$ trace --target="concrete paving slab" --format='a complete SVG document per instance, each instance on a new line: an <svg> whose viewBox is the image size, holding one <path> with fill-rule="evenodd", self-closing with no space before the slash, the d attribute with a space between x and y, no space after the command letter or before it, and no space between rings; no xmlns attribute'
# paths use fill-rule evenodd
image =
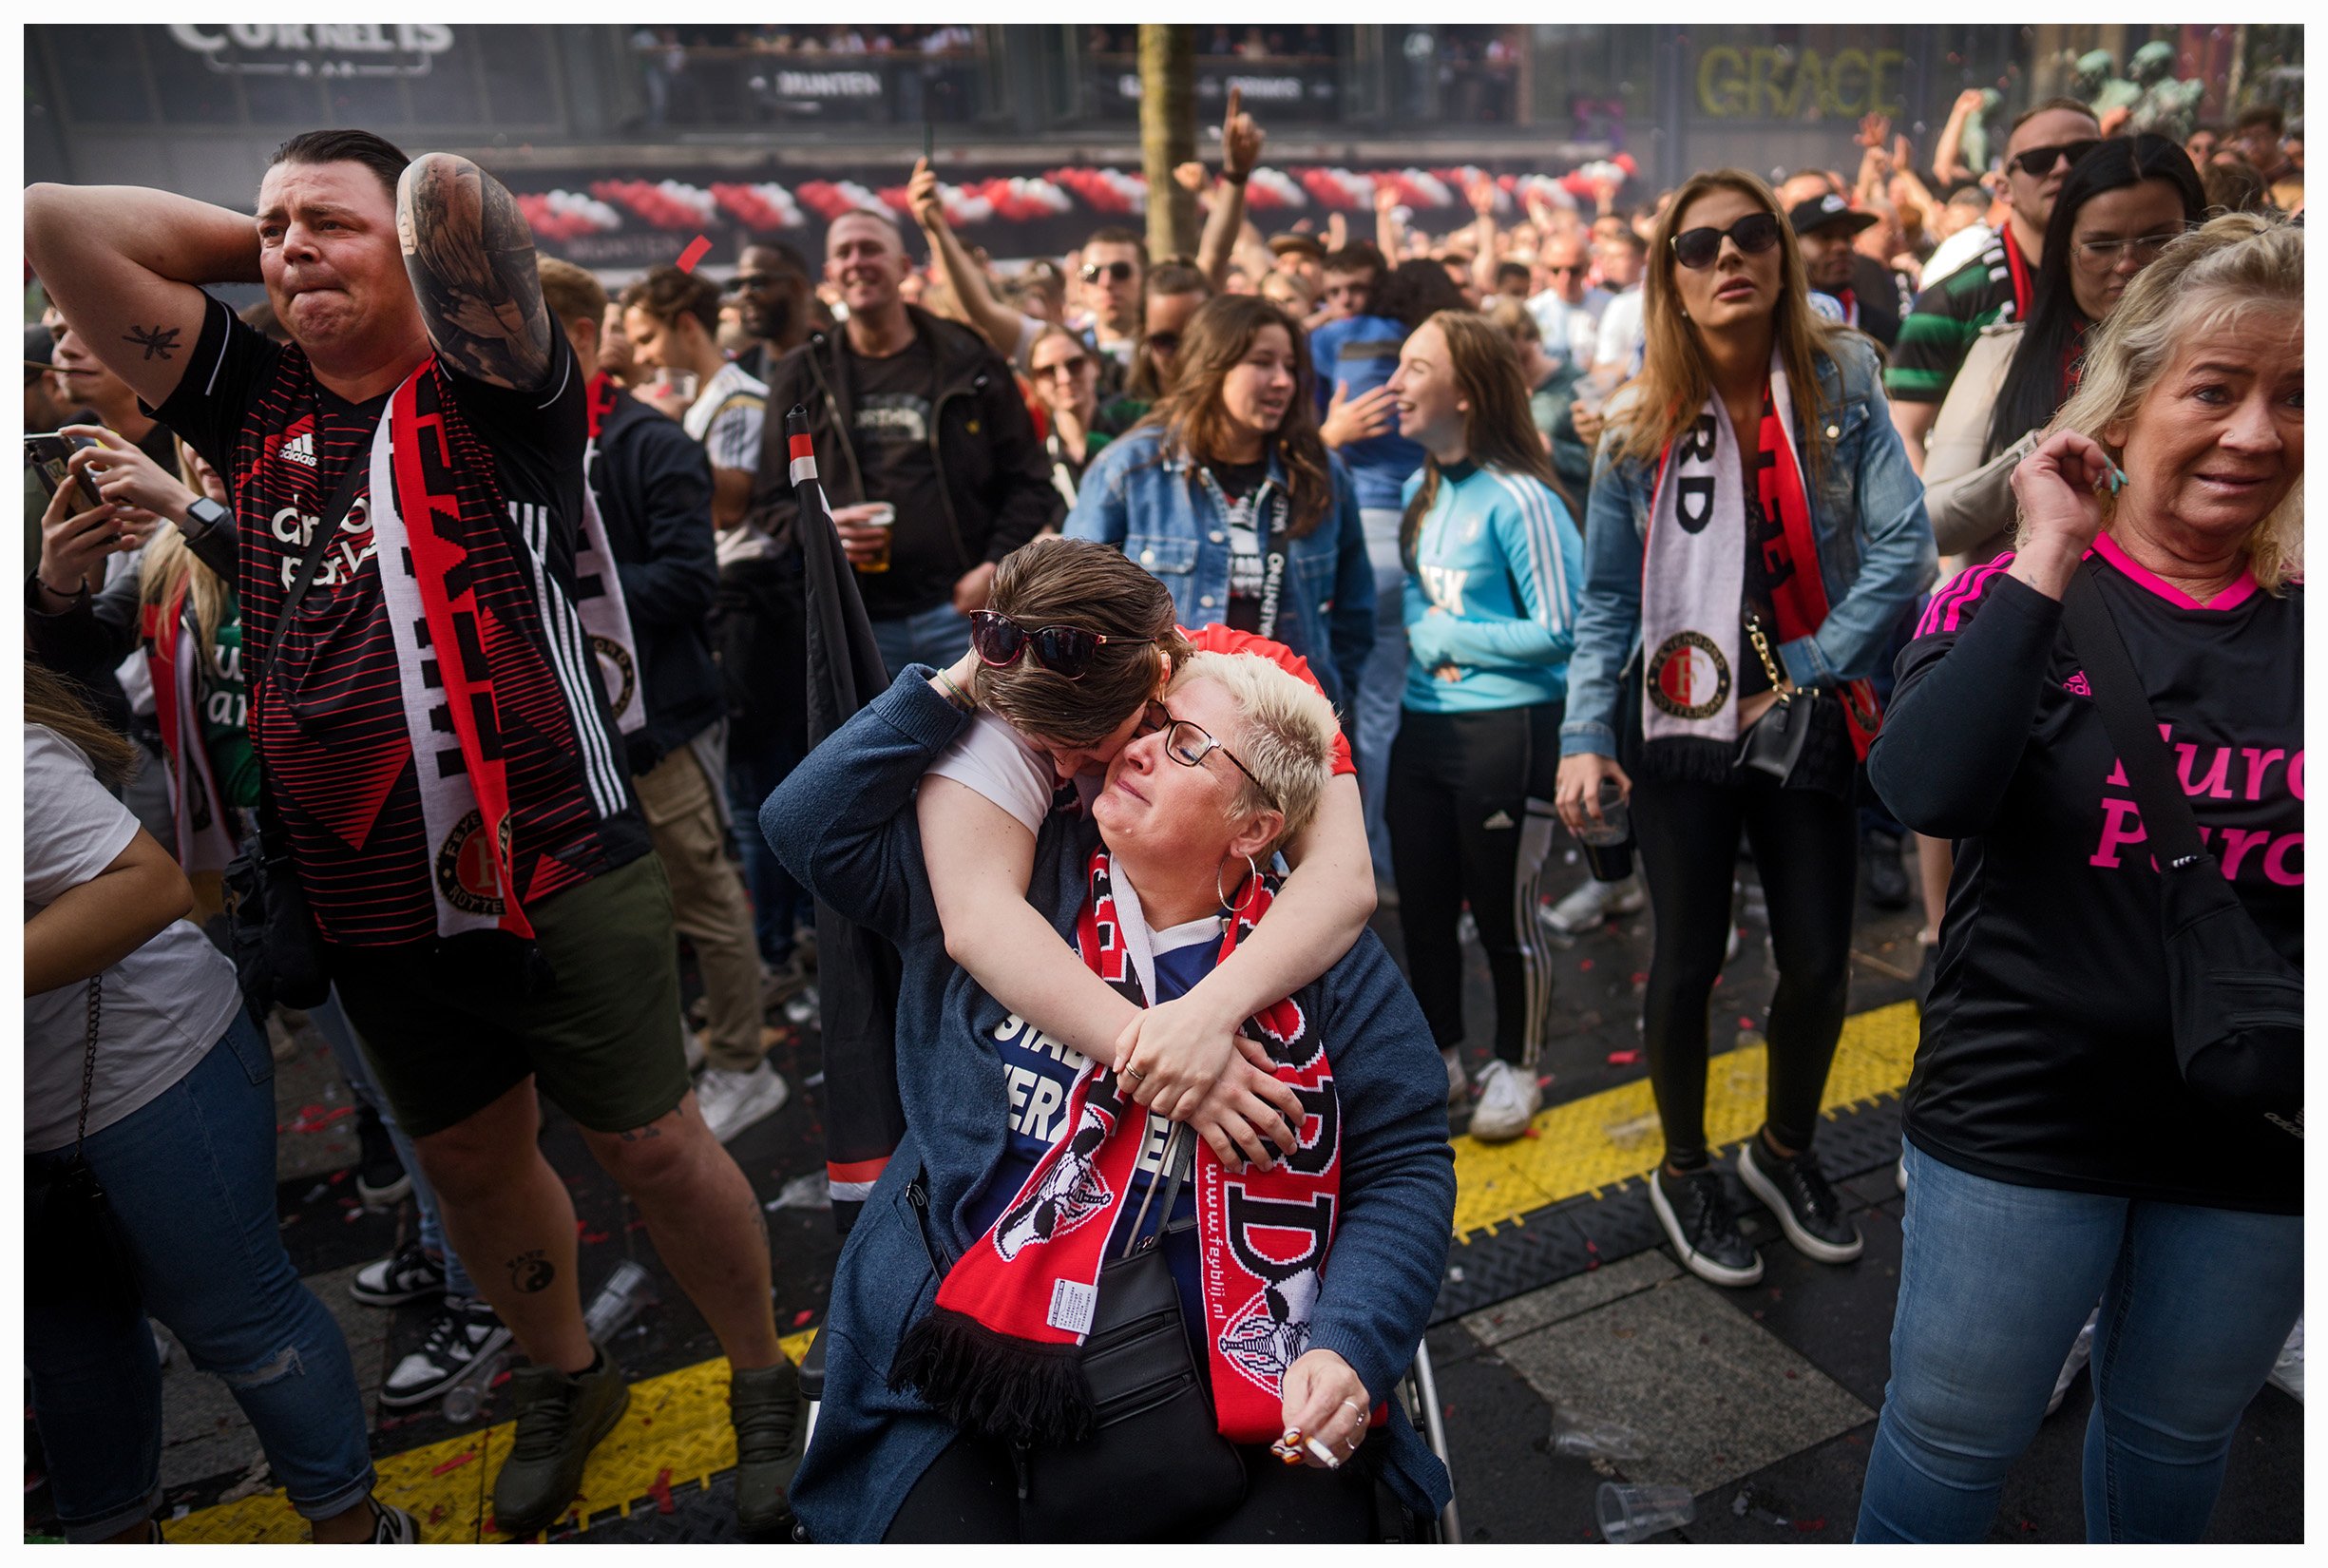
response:
<svg viewBox="0 0 2328 1568"><path fill-rule="evenodd" d="M1681 1271L1663 1252L1649 1252L1578 1274L1494 1307L1463 1316L1460 1323L1484 1347L1494 1347L1680 1276Z"/></svg>
<svg viewBox="0 0 2328 1568"><path fill-rule="evenodd" d="M1648 1441L1649 1458L1624 1465L1628 1479L1686 1485L1700 1494L1862 1424L1875 1414L1864 1404L1695 1278L1683 1275L1506 1342L1497 1349L1544 1399L1576 1413L1623 1422Z"/></svg>

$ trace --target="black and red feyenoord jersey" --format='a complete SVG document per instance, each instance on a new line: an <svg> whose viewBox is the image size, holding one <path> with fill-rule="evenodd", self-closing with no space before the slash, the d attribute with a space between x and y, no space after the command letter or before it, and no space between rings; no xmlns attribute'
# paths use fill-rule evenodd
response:
<svg viewBox="0 0 2328 1568"><path fill-rule="evenodd" d="M428 843L396 655L369 517L369 472L290 627L278 625L280 607L303 549L350 464L367 467L389 395L352 405L318 384L301 349L275 343L213 298L181 386L155 413L231 481L240 535L239 585L248 669L264 660L249 702L251 735L315 918L329 942L372 947L425 941L437 935L432 880L456 906L498 896L481 842ZM583 387L563 331L556 331L546 389L521 392L486 384L435 362L456 461L461 526L508 529L512 548L488 552L504 574L523 571L529 539L570 597L582 514L586 422ZM574 732L575 711L546 679L541 692L512 691L511 705L526 721L506 733L514 870L527 906L632 860L652 847L625 780L587 775L623 754L596 679L586 682L609 744L584 745ZM479 592L537 598L537 584L481 583ZM626 803L609 815L593 804L596 795ZM523 660L537 675L547 660Z"/></svg>
<svg viewBox="0 0 2328 1568"><path fill-rule="evenodd" d="M1964 573L1936 592L1901 661L1884 742L1913 745L1877 766L1879 787L1902 818L1925 817L1938 799L1985 801L1986 826L1960 838L1935 979L1906 1103L1906 1136L1943 1162L2001 1182L2266 1213L2302 1211L2301 1143L2212 1112L2182 1083L2168 1024L2159 886L2137 807L2054 602L2009 576L2012 555ZM2304 772L2302 586L2268 594L2248 575L2204 606L2147 572L2104 534L2095 545L2096 581L2169 742L2174 766L2208 848L2263 934L2299 968L2303 960ZM2012 735L1995 728L2025 700L2015 672L2042 670L2033 715ZM1954 653L1970 658L1952 680L1935 679ZM2009 775L1970 758L2011 758Z"/></svg>

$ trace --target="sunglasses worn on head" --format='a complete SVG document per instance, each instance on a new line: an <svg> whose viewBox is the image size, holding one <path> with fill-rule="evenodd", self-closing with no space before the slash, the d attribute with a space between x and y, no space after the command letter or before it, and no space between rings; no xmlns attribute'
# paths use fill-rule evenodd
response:
<svg viewBox="0 0 2328 1568"><path fill-rule="evenodd" d="M992 668L1006 668L1031 649L1035 662L1071 681L1082 679L1098 648L1109 643L1154 643L1154 638L1108 637L1083 628L1057 624L1030 631L1009 616L986 609L971 613L971 641L982 662Z"/></svg>
<svg viewBox="0 0 2328 1568"><path fill-rule="evenodd" d="M2008 162L2008 172L2017 166L2028 178L2041 180L2049 176L2060 161L2065 159L2072 164L2100 143L2094 139L2081 139L2070 143L2027 149Z"/></svg>
<svg viewBox="0 0 2328 1568"><path fill-rule="evenodd" d="M1082 267L1079 274L1081 280L1087 284L1096 283L1104 276L1117 282L1128 281L1134 275L1135 269L1132 263L1122 260L1116 260L1104 265L1089 264Z"/></svg>
<svg viewBox="0 0 2328 1568"><path fill-rule="evenodd" d="M1778 243L1783 230L1779 219L1765 211L1748 214L1724 231L1710 226L1695 228L1674 236L1670 241L1676 260L1689 270L1701 270L1714 264L1726 238L1734 243L1742 254L1749 256L1765 254Z"/></svg>

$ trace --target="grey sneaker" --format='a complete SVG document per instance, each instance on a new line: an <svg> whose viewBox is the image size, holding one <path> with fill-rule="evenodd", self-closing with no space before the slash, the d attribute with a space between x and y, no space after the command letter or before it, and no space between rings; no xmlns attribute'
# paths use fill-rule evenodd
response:
<svg viewBox="0 0 2328 1568"><path fill-rule="evenodd" d="M730 1404L738 1454L736 1503L738 1524L750 1529L771 1528L790 1517L789 1489L805 1451L809 1408L795 1367L787 1359L766 1368L733 1372Z"/></svg>
<svg viewBox="0 0 2328 1568"><path fill-rule="evenodd" d="M512 1381L517 1417L510 1453L494 1481L492 1498L494 1528L518 1539L532 1538L556 1521L575 1499L589 1452L612 1430L627 1407L630 1393L624 1375L601 1347L596 1347L597 1359L593 1368L570 1377L551 1366L530 1365L517 1370Z"/></svg>

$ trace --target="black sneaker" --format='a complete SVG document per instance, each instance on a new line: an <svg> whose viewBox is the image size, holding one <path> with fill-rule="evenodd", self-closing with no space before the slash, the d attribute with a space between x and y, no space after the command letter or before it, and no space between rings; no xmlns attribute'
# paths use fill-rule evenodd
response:
<svg viewBox="0 0 2328 1568"><path fill-rule="evenodd" d="M1709 1282L1727 1287L1751 1286L1763 1275L1762 1260L1741 1234L1719 1172L1709 1167L1676 1177L1661 1162L1651 1178L1651 1195L1653 1209L1682 1266Z"/></svg>
<svg viewBox="0 0 2328 1568"><path fill-rule="evenodd" d="M358 1270L350 1280L350 1294L358 1303L375 1307L392 1307L443 1295L445 1285L445 1267L441 1261L429 1258L417 1241L407 1242L394 1252Z"/></svg>
<svg viewBox="0 0 2328 1568"><path fill-rule="evenodd" d="M1767 1205L1790 1242L1799 1252L1818 1261L1838 1265L1860 1257L1863 1244L1860 1234L1842 1211L1841 1205L1818 1166L1815 1151L1805 1150L1789 1161L1771 1155L1760 1133L1749 1138L1738 1160L1738 1175L1746 1187Z"/></svg>
<svg viewBox="0 0 2328 1568"><path fill-rule="evenodd" d="M430 1323L420 1348L403 1357L384 1379L378 1402L383 1408L399 1409L425 1404L443 1395L472 1367L478 1357L494 1353L510 1341L510 1332L486 1302L447 1298Z"/></svg>
<svg viewBox="0 0 2328 1568"><path fill-rule="evenodd" d="M1892 833L1869 829L1861 837L1860 855L1865 894L1870 907L1891 912L1906 908L1912 896L1909 881L1903 865L1902 841Z"/></svg>
<svg viewBox="0 0 2328 1568"><path fill-rule="evenodd" d="M621 1370L599 1347L593 1367L571 1377L552 1366L531 1365L519 1368L512 1381L517 1417L508 1455L494 1480L491 1507L495 1529L516 1539L531 1538L558 1520L575 1499L589 1453L616 1425L629 1404L629 1388Z"/></svg>
<svg viewBox="0 0 2328 1568"><path fill-rule="evenodd" d="M419 1544L418 1522L411 1514L398 1507L380 1503L375 1500L372 1504L375 1515L375 1526L369 1544Z"/></svg>
<svg viewBox="0 0 2328 1568"><path fill-rule="evenodd" d="M756 1530L778 1525L790 1516L788 1491L805 1450L808 1405L795 1367L787 1359L768 1368L737 1371L733 1373L730 1403L738 1456L736 1504L738 1524Z"/></svg>
<svg viewBox="0 0 2328 1568"><path fill-rule="evenodd" d="M400 1201L411 1192L411 1181L377 1112L369 1105L359 1105L357 1123L359 1146L356 1185L358 1199L369 1208L386 1208Z"/></svg>

